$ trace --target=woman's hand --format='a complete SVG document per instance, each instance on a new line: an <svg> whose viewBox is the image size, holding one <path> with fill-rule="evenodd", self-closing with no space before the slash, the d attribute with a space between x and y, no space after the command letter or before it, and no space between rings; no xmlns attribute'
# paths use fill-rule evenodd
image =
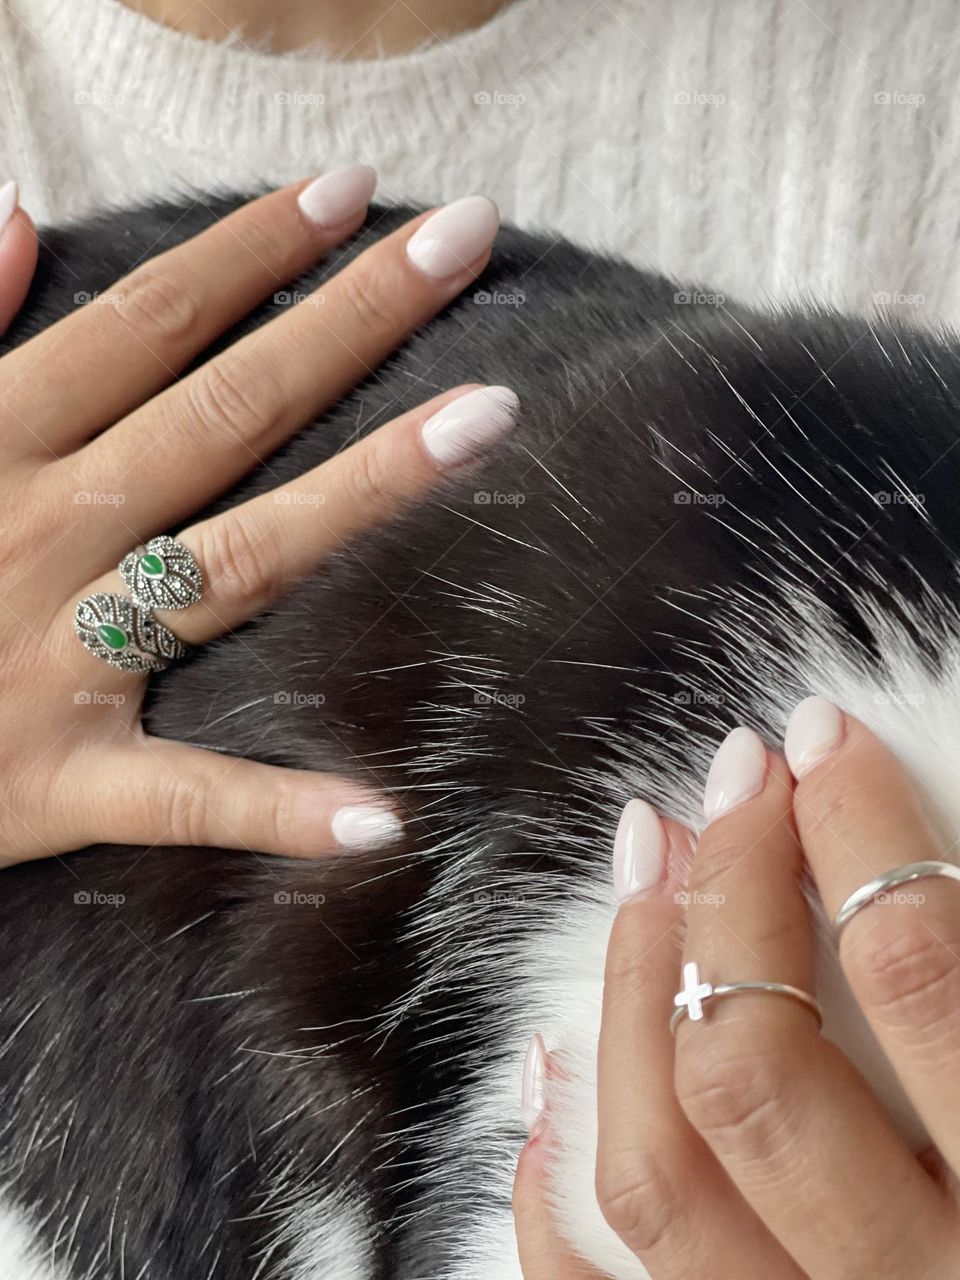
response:
<svg viewBox="0 0 960 1280"><path fill-rule="evenodd" d="M0 863L40 857L96 842L213 845L303 856L395 839L400 822L385 802L343 779L261 765L145 735L139 717L146 679L103 664L79 643L72 624L78 601L94 592L126 592L115 566L132 549L189 517L342 395L465 286L486 264L498 221L492 202L472 197L417 219L372 246L324 286L322 307L306 300L182 378L179 374L223 331L361 225L375 183L371 169L354 166L252 202L186 244L142 264L112 289L108 304L88 305L0 359L0 489L5 514L0 559ZM503 388L458 388L406 414L291 484L179 533L202 568L203 599L182 612L156 614L183 641L202 644L248 618L352 535L424 493L441 473L492 443L511 426L517 399ZM19 212L0 241L1 266L12 234L29 225Z"/></svg>
<svg viewBox="0 0 960 1280"><path fill-rule="evenodd" d="M705 791L706 828L697 845L688 886L681 879L683 834L641 801L630 802L617 835L615 877L621 901L609 946L599 1058L598 1198L607 1220L656 1280L731 1280L760 1275L766 1280L948 1280L960 1274L960 1222L956 1175L960 1173L960 886L944 878L925 879L854 914L840 938L840 960L853 993L936 1146L935 1156L918 1159L901 1140L887 1114L849 1060L819 1033L816 1017L798 1001L765 993L741 993L712 1001L703 1021L681 1020L674 1039L668 1024L682 961L696 961L706 982L774 981L813 991L812 935L801 875L809 866L831 919L854 890L896 866L945 856L907 777L889 752L862 724L820 699L808 699L792 715L785 742L790 769L748 729L734 730L717 753ZM526 1280L564 1280L578 1271L542 1271L530 1264ZM527 1200L529 1221L539 1211L536 1191ZM684 910L686 923L682 957L678 943Z"/></svg>

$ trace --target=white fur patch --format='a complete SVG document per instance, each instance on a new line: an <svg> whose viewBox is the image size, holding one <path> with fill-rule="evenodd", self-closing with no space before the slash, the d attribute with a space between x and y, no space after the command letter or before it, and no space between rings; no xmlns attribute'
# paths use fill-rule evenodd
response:
<svg viewBox="0 0 960 1280"><path fill-rule="evenodd" d="M46 1251L40 1244L29 1218L7 1199L0 1199L0 1280L69 1280L67 1272L53 1266L42 1258Z"/></svg>
<svg viewBox="0 0 960 1280"><path fill-rule="evenodd" d="M931 816L949 849L960 834L960 798L956 763L960 758L960 640L944 641L944 635L960 636L960 622L949 603L913 602L892 599L884 612L865 599L856 601L862 617L868 621L881 661L870 666L842 640L814 600L784 591L788 606L777 605L777 648L759 641L763 628L744 626L742 613L724 639L736 661L735 690L710 687L717 668L703 674L704 707L711 707L721 692L740 720L766 730L772 741L781 741L787 717L799 698L818 692L859 718L886 742L923 788ZM594 1196L596 1049L600 1018L604 955L615 910L609 878L609 849L602 849L593 881L581 884L579 899L543 912L522 956L507 942L500 967L504 1042L513 1048L472 1090L467 1120L450 1139L449 1157L455 1165L457 1147L499 1130L516 1107L523 1053L530 1032L541 1030L550 1049L561 1053L567 1080L551 1084L552 1126L561 1146L554 1168L552 1193L565 1236L583 1257L618 1280L649 1280L647 1271L605 1224ZM916 1150L926 1137L844 981L823 915L818 903L818 993L825 1010L825 1033L852 1057ZM631 794L651 798L664 812L696 828L702 824L699 789L722 732L706 716L703 735L685 745L687 766L662 756L657 777L637 766L636 742L625 742L623 770L590 780L609 795L609 840L624 799ZM484 1210L465 1226L466 1242L454 1280L520 1280L511 1214ZM937 654L942 674L932 675L911 636L920 634ZM514 1162L503 1161L499 1193L508 1206ZM762 605L756 599L741 602L756 621ZM933 616L945 627L934 636L926 619ZM562 845L562 832L546 837Z"/></svg>
<svg viewBox="0 0 960 1280"><path fill-rule="evenodd" d="M334 1277L338 1280L370 1280L374 1273L375 1261L372 1245L374 1234L359 1196L353 1196L341 1189L330 1194L305 1197L284 1221L281 1239L292 1243L291 1257L280 1273L284 1280L318 1280L322 1277Z"/></svg>

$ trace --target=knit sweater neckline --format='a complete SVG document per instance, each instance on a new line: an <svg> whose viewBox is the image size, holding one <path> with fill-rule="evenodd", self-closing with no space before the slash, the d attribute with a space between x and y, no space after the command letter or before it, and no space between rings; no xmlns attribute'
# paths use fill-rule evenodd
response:
<svg viewBox="0 0 960 1280"><path fill-rule="evenodd" d="M132 126L162 136L166 141L204 153L232 146L237 138L253 136L287 154L315 154L321 142L334 136L345 111L364 111L382 119L394 142L403 129L401 113L415 85L419 110L435 117L439 139L451 114L450 94L510 94L519 82L554 81L576 27L589 11L583 0L514 0L480 26L396 56L358 60L341 60L313 49L274 54L256 49L236 38L223 42L206 40L162 26L116 0L35 0L33 29L43 32L45 45L70 51L76 92Z"/></svg>

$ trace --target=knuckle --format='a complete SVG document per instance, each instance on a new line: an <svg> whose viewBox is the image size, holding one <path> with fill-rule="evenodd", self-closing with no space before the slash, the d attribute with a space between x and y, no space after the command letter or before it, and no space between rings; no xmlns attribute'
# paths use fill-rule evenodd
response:
<svg viewBox="0 0 960 1280"><path fill-rule="evenodd" d="M620 906L614 919L607 950L604 974L605 998L625 1002L628 1007L633 1007L637 998L663 971L665 966L675 967L683 938L680 918L664 930L661 918L652 929L646 918L648 903L641 899L631 899Z"/></svg>
<svg viewBox="0 0 960 1280"><path fill-rule="evenodd" d="M246 209L242 219L232 224L236 240L260 263L273 272L291 260L294 241L289 232L289 228L275 217L268 217L254 204Z"/></svg>
<svg viewBox="0 0 960 1280"><path fill-rule="evenodd" d="M676 1092L682 1108L691 1124L706 1138L728 1149L732 1147L762 1154L781 1142L786 1109L784 1101L785 1084L789 1077L785 1051L780 1044L764 1045L757 1027L752 1028L750 1049L732 1045L719 1023L710 1028L711 1039L706 1046L702 1035L686 1037L678 1049L675 1076Z"/></svg>
<svg viewBox="0 0 960 1280"><path fill-rule="evenodd" d="M379 506L396 491L398 474L388 466L382 450L371 440L362 442L353 452L347 480L353 500L360 506Z"/></svg>
<svg viewBox="0 0 960 1280"><path fill-rule="evenodd" d="M280 781L272 782L267 803L257 803L251 806L255 812L259 838L267 849L291 851L291 834L303 829L303 805L298 803L298 790L295 786ZM316 831L311 831L311 837L316 838ZM248 796L249 801L253 799L252 790Z"/></svg>
<svg viewBox="0 0 960 1280"><path fill-rule="evenodd" d="M339 299L344 307L353 314L361 332L371 332L377 334L399 334L403 327L397 305L388 298L386 289L373 272L365 270L346 271L338 283Z"/></svg>
<svg viewBox="0 0 960 1280"><path fill-rule="evenodd" d="M834 770L828 769L814 769L800 780L795 791L795 806L800 823L840 835L858 829L862 824L863 814L873 812L877 800L869 792L870 778L866 782L858 776L850 776L852 771L845 770L841 781Z"/></svg>
<svg viewBox="0 0 960 1280"><path fill-rule="evenodd" d="M160 808L160 822L166 824L166 835L161 839L166 844L167 835L175 843L188 846L202 845L206 842L208 793L209 789L201 779L191 778L189 783L177 781L162 798Z"/></svg>
<svg viewBox="0 0 960 1280"><path fill-rule="evenodd" d="M608 1225L640 1254L653 1252L673 1233L682 1201L675 1191L661 1164L651 1155L638 1150L613 1149L599 1152L596 1176L596 1196L603 1216Z"/></svg>
<svg viewBox="0 0 960 1280"><path fill-rule="evenodd" d="M275 379L260 362L234 360L228 364L221 358L209 362L186 382L190 412L206 427L235 436L255 451L258 443L272 441L282 412L282 402Z"/></svg>
<svg viewBox="0 0 960 1280"><path fill-rule="evenodd" d="M203 538L199 556L207 580L221 602L228 606L241 606L248 611L267 603L271 595L271 583L276 579L276 538L270 527L264 527L239 514L229 514L212 521Z"/></svg>
<svg viewBox="0 0 960 1280"><path fill-rule="evenodd" d="M909 918L904 918L905 912L898 911L896 919L876 926L846 952L846 963L851 979L865 1004L892 1025L905 1025L914 1030L936 1028L949 1020L956 1021L960 1007L960 967L957 960L960 938L941 936L911 908Z"/></svg>
<svg viewBox="0 0 960 1280"><path fill-rule="evenodd" d="M727 824L722 823L717 826L711 825L698 843L686 888L691 900L710 899L722 894L731 874L743 860L748 847L746 840L735 839Z"/></svg>
<svg viewBox="0 0 960 1280"><path fill-rule="evenodd" d="M183 340L190 337L199 325L200 309L184 282L168 275L154 263L136 270L121 287L121 299L117 311L123 321L144 341Z"/></svg>

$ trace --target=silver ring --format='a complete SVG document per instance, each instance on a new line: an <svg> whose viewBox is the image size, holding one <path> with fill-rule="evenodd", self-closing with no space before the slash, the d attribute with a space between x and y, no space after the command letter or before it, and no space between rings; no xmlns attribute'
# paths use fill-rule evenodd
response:
<svg viewBox="0 0 960 1280"><path fill-rule="evenodd" d="M90 652L113 667L124 671L147 673L162 671L174 661L186 656L190 649L146 610L123 595L98 593L79 601L75 611L74 628L78 637Z"/></svg>
<svg viewBox="0 0 960 1280"><path fill-rule="evenodd" d="M124 557L119 566L119 572L134 601L144 609L184 609L198 602L201 598L203 587L202 573L192 553L183 543L166 534L152 539Z"/></svg>
<svg viewBox="0 0 960 1280"><path fill-rule="evenodd" d="M818 1027L822 1028L823 1020L821 1007L814 997L801 989L786 984L774 982L741 982L715 985L701 981L699 967L694 961L683 965L683 987L674 998L675 1008L670 1019L670 1029L675 1034L684 1017L689 1017L692 1022L704 1019L704 1005L707 1000L746 992L772 994L786 997L798 1002L811 1011L817 1019Z"/></svg>
<svg viewBox="0 0 960 1280"><path fill-rule="evenodd" d="M838 940L846 925L864 907L878 900L888 891L906 883L929 877L942 877L960 881L960 870L952 864L942 861L931 860L904 864L878 876L851 893L837 912L834 921L834 927Z"/></svg>

